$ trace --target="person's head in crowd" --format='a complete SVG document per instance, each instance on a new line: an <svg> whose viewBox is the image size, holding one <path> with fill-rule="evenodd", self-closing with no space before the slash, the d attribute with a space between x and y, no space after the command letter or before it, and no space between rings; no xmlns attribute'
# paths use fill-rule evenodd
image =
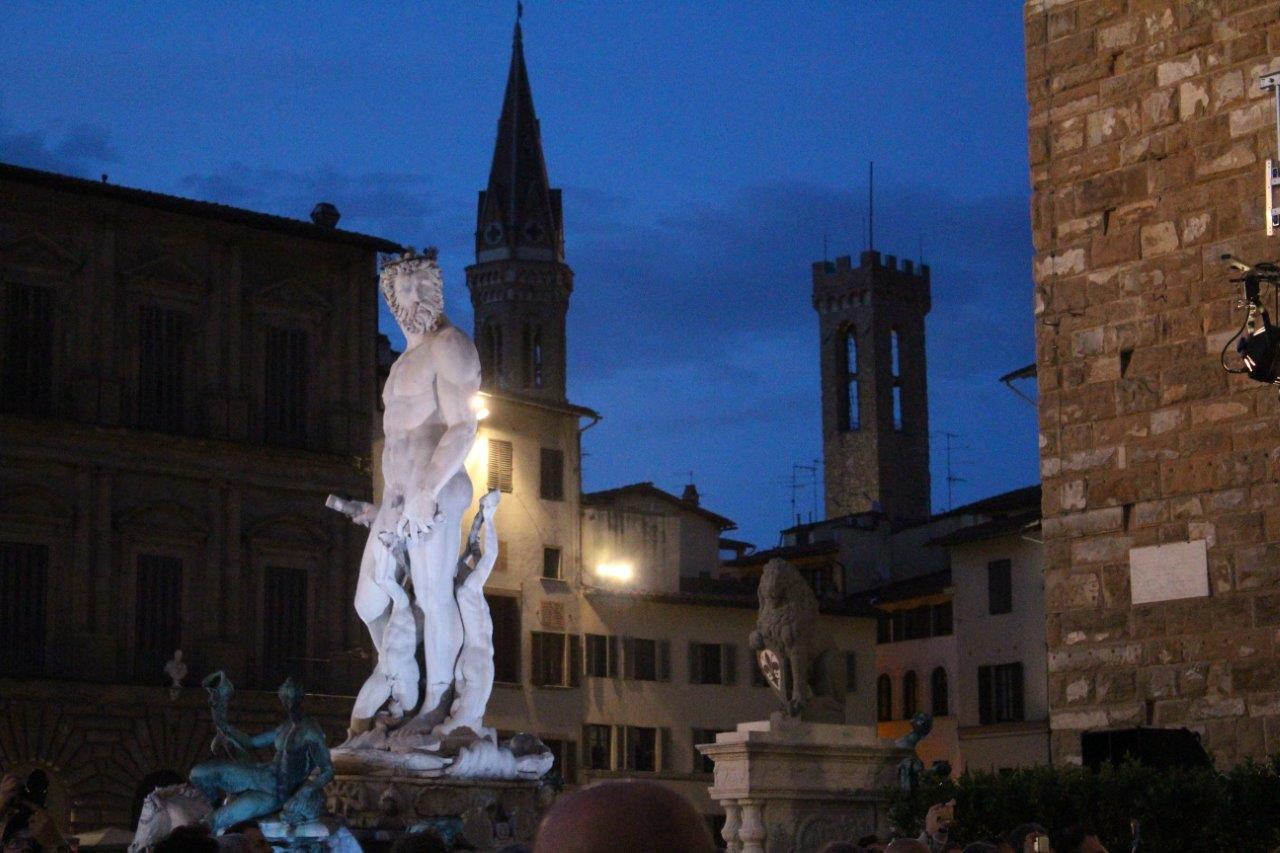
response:
<svg viewBox="0 0 1280 853"><path fill-rule="evenodd" d="M1052 853L1106 853L1106 849L1101 843L1096 834L1086 828L1078 826L1073 826L1060 831L1052 837Z"/></svg>
<svg viewBox="0 0 1280 853"><path fill-rule="evenodd" d="M994 844L986 842L978 841L970 844L963 848L962 853L998 853L999 848Z"/></svg>
<svg viewBox="0 0 1280 853"><path fill-rule="evenodd" d="M877 853L884 850L885 843L879 839L876 835L872 834L863 837L858 840L857 845L868 851L873 851L873 853Z"/></svg>
<svg viewBox="0 0 1280 853"><path fill-rule="evenodd" d="M539 825L533 853L671 853L678 850L684 853L711 853L715 849L709 829L700 815L686 799L662 785L648 781L626 781L606 783L580 789L559 798Z"/></svg>
<svg viewBox="0 0 1280 853"><path fill-rule="evenodd" d="M154 853L218 853L219 848L218 842L211 836L209 826L201 824L192 824L174 829L154 847Z"/></svg>
<svg viewBox="0 0 1280 853"><path fill-rule="evenodd" d="M1019 826L1010 833L1009 843L1014 853L1033 853L1035 836L1048 834L1042 825L1035 823L1027 823Z"/></svg>
<svg viewBox="0 0 1280 853"><path fill-rule="evenodd" d="M437 832L429 828L419 830L403 834L393 843L390 849L391 853L448 853L448 847Z"/></svg>
<svg viewBox="0 0 1280 853"><path fill-rule="evenodd" d="M931 853L929 846L925 843L916 839L902 838L897 838L890 842L885 848L885 853Z"/></svg>
<svg viewBox="0 0 1280 853"><path fill-rule="evenodd" d="M243 849L248 853L272 853L272 847L267 841L256 821L249 820L238 823L230 827L224 835L234 833L239 834L243 840Z"/></svg>
<svg viewBox="0 0 1280 853"><path fill-rule="evenodd" d="M518 842L514 842L505 845L497 850L496 853L531 853L531 848L526 844Z"/></svg>
<svg viewBox="0 0 1280 853"><path fill-rule="evenodd" d="M836 840L828 842L818 853L863 853L864 848L849 841Z"/></svg>

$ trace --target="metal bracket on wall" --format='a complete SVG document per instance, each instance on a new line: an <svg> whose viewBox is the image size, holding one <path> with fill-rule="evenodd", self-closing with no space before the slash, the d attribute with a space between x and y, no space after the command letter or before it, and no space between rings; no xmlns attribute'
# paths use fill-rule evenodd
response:
<svg viewBox="0 0 1280 853"><path fill-rule="evenodd" d="M1280 188L1280 153L1275 160L1268 158L1265 162L1264 187L1264 207L1266 214L1266 234L1271 237L1280 226L1280 208L1276 204L1277 188ZM1259 81L1260 88L1272 90L1275 112L1275 118L1277 133L1277 151L1280 151L1280 72L1275 72L1261 77Z"/></svg>

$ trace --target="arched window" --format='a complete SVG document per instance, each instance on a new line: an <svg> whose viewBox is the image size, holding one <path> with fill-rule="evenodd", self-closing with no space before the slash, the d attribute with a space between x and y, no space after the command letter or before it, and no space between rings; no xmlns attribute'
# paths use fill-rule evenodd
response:
<svg viewBox="0 0 1280 853"><path fill-rule="evenodd" d="M948 679L946 670L942 667L937 667L931 673L931 709L933 717L940 717L949 715Z"/></svg>
<svg viewBox="0 0 1280 853"><path fill-rule="evenodd" d="M893 412L893 428L898 431L902 431L904 426L900 358L900 344L898 331L895 329L891 331L890 345L891 357L892 392Z"/></svg>
<svg viewBox="0 0 1280 853"><path fill-rule="evenodd" d="M860 430L859 369L857 342L854 329L850 327L843 330L840 335L838 359L844 379L843 398L839 414L841 431Z"/></svg>
<svg viewBox="0 0 1280 853"><path fill-rule="evenodd" d="M882 721L892 721L892 685L890 676L886 674L880 674L877 680L877 720Z"/></svg>
<svg viewBox="0 0 1280 853"><path fill-rule="evenodd" d="M918 702L917 677L915 671L909 671L904 675L902 684L903 700L902 714L904 719L910 719L918 712Z"/></svg>

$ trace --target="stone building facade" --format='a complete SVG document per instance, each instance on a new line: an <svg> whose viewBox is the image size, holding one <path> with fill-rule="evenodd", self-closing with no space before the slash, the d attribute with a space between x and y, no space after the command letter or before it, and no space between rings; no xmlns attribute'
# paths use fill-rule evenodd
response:
<svg viewBox="0 0 1280 853"><path fill-rule="evenodd" d="M0 594L6 605L6 637L0 656L0 715L11 723L0 743L0 767L45 763L78 825L128 822L136 786L152 774L185 774L194 755L185 739L199 721L168 722L178 708L202 704L201 695L169 700L164 665L176 649L183 649L192 684L212 668L224 668L239 687L272 689L289 673L318 693L350 692L369 664L355 652L365 641L350 605L363 532L323 506L330 491L367 498L375 376L376 254L396 245L331 227L5 165L0 168Z"/></svg>
<svg viewBox="0 0 1280 853"><path fill-rule="evenodd" d="M1280 456L1280 403L1274 390L1223 372L1218 355L1243 320L1235 304L1242 294L1219 257L1228 251L1252 263L1280 255L1280 241L1264 236L1263 160L1275 156L1274 105L1258 77L1280 68L1280 3L1257 0L1178 0L1174 2L1030 0L1024 5L1035 265L1035 323L1039 392L1051 751L1054 761L1079 761L1082 730L1143 725L1192 727L1222 765L1280 750ZM1175 546L1152 576L1139 571L1158 545Z"/></svg>

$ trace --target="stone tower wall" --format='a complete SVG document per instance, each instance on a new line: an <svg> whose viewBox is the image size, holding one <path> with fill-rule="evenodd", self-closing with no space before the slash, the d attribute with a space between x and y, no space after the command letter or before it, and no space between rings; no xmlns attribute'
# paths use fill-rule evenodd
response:
<svg viewBox="0 0 1280 853"><path fill-rule="evenodd" d="M872 251L863 253L856 268L847 255L813 266L813 303L819 317L825 504L827 518L869 510L876 501L892 519L923 520L930 514L929 451L924 319L930 305L928 266L917 269L912 263ZM856 431L843 428L842 413L847 404L844 330L854 329L858 343L860 426ZM896 330L899 336L899 381L902 390L903 430L894 429L891 335Z"/></svg>
<svg viewBox="0 0 1280 853"><path fill-rule="evenodd" d="M1025 10L1035 265L1035 322L1040 400L1049 682L1053 756L1056 761L1079 760L1081 730L1138 725L1191 726L1222 765L1280 750L1280 406L1276 390L1222 372L1218 353L1243 320L1234 305L1240 294L1218 257L1228 251L1251 262L1280 256L1280 239L1264 237L1263 159L1274 156L1273 102L1258 86L1259 74L1280 68L1280 3L1254 0L1028 0ZM1149 545L1200 541L1207 547L1208 595L1133 606L1129 551Z"/></svg>

